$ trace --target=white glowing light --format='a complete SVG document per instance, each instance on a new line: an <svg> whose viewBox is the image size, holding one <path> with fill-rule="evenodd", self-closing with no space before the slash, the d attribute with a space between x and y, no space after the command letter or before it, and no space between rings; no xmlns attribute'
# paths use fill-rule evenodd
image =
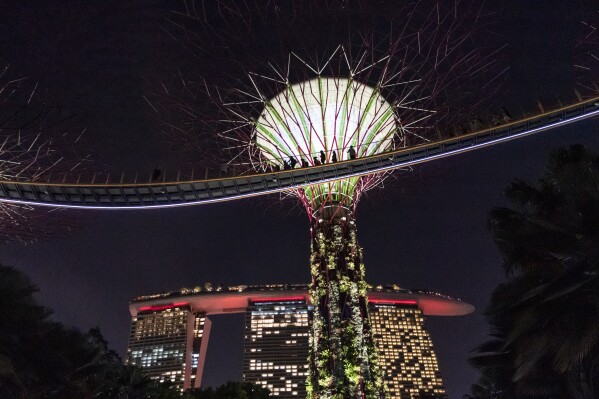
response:
<svg viewBox="0 0 599 399"><path fill-rule="evenodd" d="M350 159L349 151L352 146L357 158L377 154L393 149L393 136L398 133L399 127L393 107L383 98L378 90L348 78L330 78L320 77L292 85L269 101L265 103L265 108L256 123L256 143L269 163L279 165L293 157L300 163L304 159L310 166L315 164L314 157L321 161L321 150L325 155L325 162L332 162L335 151L337 161Z"/></svg>
<svg viewBox="0 0 599 399"><path fill-rule="evenodd" d="M310 166L378 154L393 149L393 137L401 131L393 106L382 97L379 90L368 86L349 78L318 77L318 78L287 86L286 90L275 96L272 100L265 102L264 110L255 125L256 144L267 163L280 167L289 162L286 168L293 168L297 163L301 166ZM360 179L354 178L318 185L314 185L304 190L304 194L314 208L326 202L350 204L354 201Z"/></svg>

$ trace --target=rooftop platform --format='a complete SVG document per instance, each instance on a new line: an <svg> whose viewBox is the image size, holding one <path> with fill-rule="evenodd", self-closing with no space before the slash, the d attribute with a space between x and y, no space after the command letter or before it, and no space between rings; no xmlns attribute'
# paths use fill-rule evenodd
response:
<svg viewBox="0 0 599 399"><path fill-rule="evenodd" d="M286 300L309 300L308 285L290 284L251 286L244 285L227 287L184 289L177 291L135 298L129 305L131 315L136 316L139 312L156 311L178 306L188 306L195 312L204 312L208 315L244 313L250 301L259 302L264 302ZM474 306L459 300L437 293L421 290L413 290L403 289L396 286L379 286L368 289L369 302L373 303L412 306L418 306L426 316L460 316L470 314L475 310Z"/></svg>

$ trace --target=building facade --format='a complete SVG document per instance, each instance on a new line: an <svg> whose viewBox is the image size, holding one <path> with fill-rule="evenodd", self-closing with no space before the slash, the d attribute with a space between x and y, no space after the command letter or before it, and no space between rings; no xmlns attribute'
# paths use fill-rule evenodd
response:
<svg viewBox="0 0 599 399"><path fill-rule="evenodd" d="M210 323L203 312L192 312L187 303L142 307L137 315L133 316L131 326L126 363L144 368L149 376L162 382L167 381L171 382L182 390L200 386L206 352Z"/></svg>
<svg viewBox="0 0 599 399"><path fill-rule="evenodd" d="M384 372L387 397L397 399L416 399L427 396L438 397L444 396L445 392L431 338L424 325L424 317L416 302L384 300L374 300L369 303L369 311L373 336L379 359L379 363Z"/></svg>
<svg viewBox="0 0 599 399"><path fill-rule="evenodd" d="M244 344L244 362L243 377L244 381L250 381L269 389L273 395L283 398L305 398L306 394L305 383L308 369L309 339L309 310L304 296L292 297L271 298L251 300L246 312Z"/></svg>
<svg viewBox="0 0 599 399"><path fill-rule="evenodd" d="M269 389L274 396L282 398L306 397L311 309L306 285L270 285L261 286L210 287L190 289L136 298L130 304L132 320L126 363L143 367L152 378L171 381L182 389L201 387L211 324L209 318L210 314L245 313L243 381L253 382ZM383 370L389 399L415 399L424 396L443 397L445 393L431 339L424 325L424 317L437 315L454 316L471 313L474 309L471 305L436 293L411 291L392 286L371 288L368 293L371 325L380 365Z"/></svg>

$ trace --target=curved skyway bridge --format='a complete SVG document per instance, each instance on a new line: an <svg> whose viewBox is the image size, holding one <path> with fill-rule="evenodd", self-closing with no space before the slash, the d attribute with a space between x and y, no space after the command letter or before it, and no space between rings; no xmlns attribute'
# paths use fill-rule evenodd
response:
<svg viewBox="0 0 599 399"><path fill-rule="evenodd" d="M64 183L0 181L0 202L67 208L110 209L137 209L185 206L227 201L275 193L325 182L389 171L475 150L570 124L599 115L599 96L553 110L507 123L451 138L371 156L304 168L223 178L182 181L135 183Z"/></svg>

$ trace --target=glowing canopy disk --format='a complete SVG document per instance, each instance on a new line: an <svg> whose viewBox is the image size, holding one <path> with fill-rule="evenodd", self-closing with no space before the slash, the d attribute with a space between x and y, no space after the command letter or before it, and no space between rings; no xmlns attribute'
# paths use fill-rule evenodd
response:
<svg viewBox="0 0 599 399"><path fill-rule="evenodd" d="M266 163L279 167L288 162L313 166L321 162L327 163L377 154L392 149L395 135L401 132L401 127L391 104L384 99L377 88L373 88L349 78L325 77L318 78L287 86L285 90L266 102L263 110L255 125L255 141ZM351 204L359 182L359 177L332 183L321 184L305 190L306 197L314 208L325 202L331 202Z"/></svg>

